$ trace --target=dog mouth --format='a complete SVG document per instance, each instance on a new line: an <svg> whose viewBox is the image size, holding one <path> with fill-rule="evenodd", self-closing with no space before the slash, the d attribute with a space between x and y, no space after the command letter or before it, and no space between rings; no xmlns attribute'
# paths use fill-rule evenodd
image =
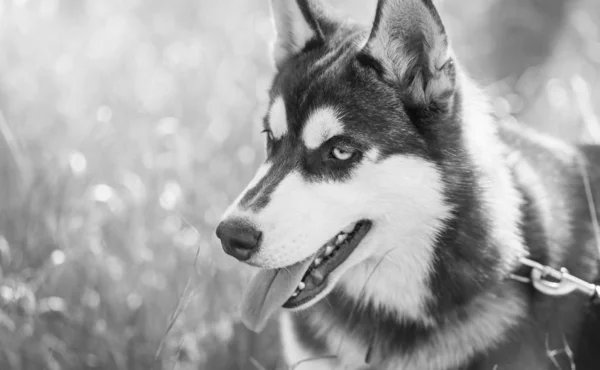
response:
<svg viewBox="0 0 600 370"><path fill-rule="evenodd" d="M283 268L260 270L250 282L244 294L241 307L242 320L249 329L260 332L265 326L269 318L281 307L289 309L300 309L312 302L316 302L335 282L330 277L331 273L343 264L355 250L371 228L372 222L368 220L361 220L350 225L339 232L322 246L317 252L305 259Z"/></svg>
<svg viewBox="0 0 600 370"><path fill-rule="evenodd" d="M329 275L349 257L369 231L373 222L366 220L362 220L346 227L327 242L314 254L312 262L300 281L297 286L295 291L283 305L284 308L292 309L304 305L312 300L327 287Z"/></svg>

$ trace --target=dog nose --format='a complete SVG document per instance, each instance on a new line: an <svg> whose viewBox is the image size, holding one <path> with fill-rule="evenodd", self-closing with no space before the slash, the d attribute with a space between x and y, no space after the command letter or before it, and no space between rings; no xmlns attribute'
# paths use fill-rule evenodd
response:
<svg viewBox="0 0 600 370"><path fill-rule="evenodd" d="M216 230L216 235L221 241L222 246L225 252L230 255L241 261L245 261L249 259L253 253L257 250L261 240L262 233L250 225L239 220L228 220L220 222Z"/></svg>

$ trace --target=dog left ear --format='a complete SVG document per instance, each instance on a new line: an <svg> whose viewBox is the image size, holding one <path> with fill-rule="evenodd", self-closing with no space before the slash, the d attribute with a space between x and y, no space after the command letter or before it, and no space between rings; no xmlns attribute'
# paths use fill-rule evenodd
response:
<svg viewBox="0 0 600 370"><path fill-rule="evenodd" d="M319 0L270 0L272 15L276 33L276 38L273 48L273 57L277 68L280 68L288 59L301 51L310 40L323 43L329 35L333 33L337 27L337 21L331 13L331 10L322 5Z"/></svg>
<svg viewBox="0 0 600 370"><path fill-rule="evenodd" d="M373 25L369 39L363 51L377 60L382 64L384 77L394 83L400 83L401 88L407 92L408 103L417 106L429 106L433 104L440 108L449 107L455 88L455 69L451 55L444 26L438 13L431 0L379 0Z"/></svg>

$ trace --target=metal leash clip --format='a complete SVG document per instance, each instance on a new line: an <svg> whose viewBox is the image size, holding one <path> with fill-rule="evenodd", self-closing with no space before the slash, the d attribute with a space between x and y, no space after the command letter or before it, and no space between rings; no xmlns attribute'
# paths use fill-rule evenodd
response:
<svg viewBox="0 0 600 370"><path fill-rule="evenodd" d="M527 258L522 258L520 262L532 268L531 275L531 281L534 287L539 291L550 296L563 296L571 293L575 291L579 291L587 295L594 300L600 297L600 286L585 281L570 274L566 268L562 268L558 270L546 265L543 265Z"/></svg>

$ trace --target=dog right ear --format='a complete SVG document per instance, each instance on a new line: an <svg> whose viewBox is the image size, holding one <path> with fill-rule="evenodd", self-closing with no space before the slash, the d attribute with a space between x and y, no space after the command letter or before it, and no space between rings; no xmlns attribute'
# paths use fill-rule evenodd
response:
<svg viewBox="0 0 600 370"><path fill-rule="evenodd" d="M452 100L455 87L455 70L453 60L444 26L432 0L379 0L373 26L370 37L363 51L382 63L384 77L394 83L400 83L410 103L419 106L427 106L434 104L440 107L447 107Z"/></svg>
<svg viewBox="0 0 600 370"><path fill-rule="evenodd" d="M316 0L270 0L272 16L276 33L276 39L273 46L273 58L276 66L279 70L283 64L292 57L301 51L309 41L324 43L327 37L334 32L337 27L337 23L325 8Z"/></svg>

